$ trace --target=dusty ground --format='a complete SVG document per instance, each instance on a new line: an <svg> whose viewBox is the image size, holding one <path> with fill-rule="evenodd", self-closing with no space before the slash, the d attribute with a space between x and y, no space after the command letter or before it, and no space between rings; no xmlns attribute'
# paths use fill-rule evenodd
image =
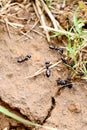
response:
<svg viewBox="0 0 87 130"><path fill-rule="evenodd" d="M5 106L10 110L18 113L24 117L34 122L49 126L55 127L59 129L60 130L87 130L87 82L85 81L78 80L72 81L73 83L73 88L69 89L70 88L64 88L58 96L58 88L61 86L57 86L56 81L59 78L66 79L68 75L68 69L61 63L58 67L54 67L51 71L51 76L47 79L45 72L42 74L34 78L30 79L28 77L33 74L39 69L44 66L46 61L51 61L49 62L55 63L60 60L60 55L55 51L49 49L49 45L46 40L43 36L32 31L28 34L31 38L32 39L30 39L25 36L19 35L19 29L15 34L15 31L11 28L10 27L11 34L11 38L9 38L7 31L4 25L2 23L0 26L0 97L1 99L0 104L4 105ZM26 127L19 123L7 117L2 114L0 114L0 130L27 130L31 129L26 126ZM25 10L20 13L23 17L24 15L26 19L28 19L25 23L25 27L23 31L29 30L37 20L37 18L31 5L29 9L27 12ZM23 57L27 55L28 54L32 55L30 59L22 63L18 63L17 61L19 57ZM36 30L42 34L42 30L38 28L40 24L38 23L34 30ZM61 44L59 42L59 45L57 44L55 45L59 46Z"/></svg>

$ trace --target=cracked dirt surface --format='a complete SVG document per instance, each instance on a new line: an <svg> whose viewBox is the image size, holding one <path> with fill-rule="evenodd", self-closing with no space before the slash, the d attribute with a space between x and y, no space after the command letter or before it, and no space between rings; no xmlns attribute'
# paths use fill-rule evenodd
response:
<svg viewBox="0 0 87 130"><path fill-rule="evenodd" d="M74 88L71 90L70 90L66 88L62 92L59 96L55 97L55 100L56 104L54 109L51 114L51 116L47 119L45 124L44 125L56 126L59 130L79 130L77 129L82 130L80 129L86 130L87 128L87 101L86 103L87 97L87 87L86 89L85 84L80 85L79 83L79 88L77 83L75 83ZM42 130L41 128L40 130Z"/></svg>
<svg viewBox="0 0 87 130"><path fill-rule="evenodd" d="M31 79L27 79L27 75L28 76L32 74L42 66L44 66L45 62L46 61L51 59L52 62L58 59L52 54L46 53L49 52L49 45L47 48L46 42L43 38L43 42L41 38L41 42L35 39L31 40L33 41L28 41L25 43L21 42L21 43L16 42L18 43L13 42L8 39L8 43L4 38L4 44L2 41L0 48L0 53L2 58L0 58L0 73L0 80L1 88L0 95L3 101L10 103L10 106L15 108L19 108L21 113L22 113L28 116L30 120L43 122L51 106L51 98L53 95L53 91L55 94L56 88L51 85L55 82L55 80L53 81L52 75L50 79L47 79L46 75L45 77L45 73L41 76L38 77L40 78ZM19 56L17 53L18 50L22 55L31 54L31 59L23 63L17 63L17 59ZM54 78L56 78L55 71L54 69L54 72L51 74L55 77ZM39 53L42 52L42 55ZM39 64L40 64L40 66L38 66ZM25 46L26 43L26 48ZM14 48L13 46L14 44ZM18 46L19 44L19 48ZM44 44L44 48L43 46ZM26 98L26 102L25 100Z"/></svg>
<svg viewBox="0 0 87 130"><path fill-rule="evenodd" d="M80 129L86 130L87 126L87 88L85 83L74 82L73 88L71 89L66 88L62 90L60 95L56 95L57 91L58 91L58 87L55 80L60 77L61 77L61 73L63 80L67 75L65 71L64 73L64 68L62 68L61 63L60 67L62 71L57 71L55 67L51 70L51 74L50 79L46 77L45 73L44 73L39 76L35 78L29 79L26 78L30 75L31 75L45 64L45 61L50 61L54 63L54 62L59 60L60 56L55 51L53 54L53 51L49 50L49 46L46 42L46 40L41 37L37 35L36 36L37 38L32 40L28 40L25 42L15 42L15 41L14 37L12 42L5 33L3 38L3 36L1 37L0 48L0 98L1 98L3 102L5 102L9 104L11 108L15 109L17 108L20 112L21 114L26 115L29 120L42 124L49 126L56 127L62 130L66 129L69 130L78 130L76 129L82 130ZM20 55L19 54L23 55L24 56L27 54L31 54L32 58L27 61L23 63L17 63L17 60ZM72 108L72 104L74 104L74 108ZM80 112L78 112L74 111L76 110ZM21 126L18 128L21 129ZM77 104L77 108L76 106L75 104Z"/></svg>
<svg viewBox="0 0 87 130"><path fill-rule="evenodd" d="M77 80L73 82L73 87L72 89L66 88L63 90L62 89L60 95L57 95L58 90L60 86L57 86L56 81L59 78L66 79L68 75L68 71L66 67L62 64L59 65L59 67L56 67L51 70L51 76L47 79L45 72L42 74L36 77L31 79L27 78L29 76L33 74L39 69L44 66L46 61L50 61L50 62L54 63L60 60L60 55L55 51L49 49L49 45L44 37L32 31L28 34L34 39L26 39L27 37L25 36L21 39L17 41L20 37L18 34L11 34L11 39L9 38L4 26L1 25L0 32L0 97L3 103L0 103L2 105L6 103L9 104L9 108L19 112L24 118L24 116L28 119L34 122L42 124L48 126L50 126L58 128L58 130L87 130L87 82ZM29 128L7 117L2 114L0 114L0 130L5 130L3 129L7 128L7 130L31 130L31 128ZM34 13L32 8L28 8L30 9L26 12L26 11L19 14L19 16L25 16L25 19L28 19L29 25L27 22L27 27L26 25L23 31L24 31L28 30L34 23L36 19L35 13ZM22 63L18 63L17 61L19 57L23 57L27 55L28 54L32 55L30 59ZM42 31L39 27L38 29L39 23L35 28L36 31L42 32ZM13 20L14 22L14 19L10 18L11 22ZM14 32L12 28L11 27L12 32ZM55 43L57 47L59 45ZM33 130L36 130L36 128L33 128ZM60 69L60 71L58 70L56 69Z"/></svg>

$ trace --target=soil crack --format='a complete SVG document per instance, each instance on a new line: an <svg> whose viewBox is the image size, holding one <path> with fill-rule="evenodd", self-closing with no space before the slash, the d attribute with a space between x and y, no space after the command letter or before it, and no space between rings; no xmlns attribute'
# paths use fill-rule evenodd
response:
<svg viewBox="0 0 87 130"><path fill-rule="evenodd" d="M51 115L52 112L55 107L56 104L55 99L54 97L51 97L51 104L52 102L50 109L49 108L48 113L44 120L42 124L44 124Z"/></svg>

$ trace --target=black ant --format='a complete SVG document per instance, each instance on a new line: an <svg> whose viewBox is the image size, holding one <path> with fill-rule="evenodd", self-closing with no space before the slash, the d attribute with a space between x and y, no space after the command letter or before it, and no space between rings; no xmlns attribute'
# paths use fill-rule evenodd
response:
<svg viewBox="0 0 87 130"><path fill-rule="evenodd" d="M49 71L50 62L48 61L45 62L46 70L46 76L49 77L50 77L51 73L50 69Z"/></svg>
<svg viewBox="0 0 87 130"><path fill-rule="evenodd" d="M68 79L64 80L62 80L60 79L56 80L57 84L57 85L61 85L63 89L65 87L72 88L73 84L72 85L71 79L66 78Z"/></svg>
<svg viewBox="0 0 87 130"><path fill-rule="evenodd" d="M59 48L55 48L56 51L57 49L59 53L62 54L63 54L63 48L61 47L57 47Z"/></svg>
<svg viewBox="0 0 87 130"><path fill-rule="evenodd" d="M46 69L47 67L47 70L50 65L50 61L46 61L45 63Z"/></svg>
<svg viewBox="0 0 87 130"><path fill-rule="evenodd" d="M21 63L31 58L31 55L27 55L23 58L20 58L16 61L19 63Z"/></svg>
<svg viewBox="0 0 87 130"><path fill-rule="evenodd" d="M50 45L49 48L53 50L59 50L57 51L61 54L63 54L63 48L61 47L56 48L54 45Z"/></svg>
<svg viewBox="0 0 87 130"><path fill-rule="evenodd" d="M68 62L64 57L61 57L62 62L71 67L73 67L73 65Z"/></svg>
<svg viewBox="0 0 87 130"><path fill-rule="evenodd" d="M57 85L61 85L62 87L59 88L56 94L56 95L60 95L61 94L61 90L65 88L66 87L68 87L70 90L73 86L73 85L71 81L71 78L67 78L66 80L62 80L60 79L56 80L57 84Z"/></svg>

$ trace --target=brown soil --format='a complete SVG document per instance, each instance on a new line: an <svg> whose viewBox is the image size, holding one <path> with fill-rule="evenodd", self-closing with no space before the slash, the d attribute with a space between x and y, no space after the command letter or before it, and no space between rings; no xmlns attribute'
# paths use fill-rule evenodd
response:
<svg viewBox="0 0 87 130"><path fill-rule="evenodd" d="M56 81L59 78L66 79L69 75L68 76L68 71L69 71L63 63L59 64L58 66L51 69L51 75L48 79L45 72L36 77L30 79L29 76L32 75L38 70L42 67L45 66L45 62L48 61L55 63L60 60L61 57L57 51L54 51L49 49L49 45L47 41L44 37L43 31L39 28L39 22L34 29L34 30L31 31L27 34L31 37L29 40L29 38L25 36L20 34L20 29L15 31L13 28L9 28L10 30L11 38L9 38L5 25L3 24L0 25L0 104L4 106L10 110L11 111L15 112L25 118L29 119L29 120L43 125L55 127L59 129L60 130L87 130L87 82L85 81L78 80L72 81L73 83L73 88L69 89L67 86L65 89L61 90L60 95L58 92L60 86L57 86ZM37 128L30 128L27 126L25 126L20 123L9 118L2 114L0 114L0 130L31 130L31 129L35 130ZM19 15L19 16L23 17L24 16L26 20L26 21L19 22L25 24L25 25L22 31L25 32L32 28L32 27L37 20L37 18L31 5L30 3L30 7L27 11L23 9ZM28 54L32 55L31 56L31 58L25 62L19 63L17 61L20 57L24 57ZM59 20L59 17L60 13L57 17L59 21L60 20L64 17L62 15ZM9 16L10 21L14 21L15 23L15 20L10 17ZM36 33L35 34L35 30L41 33L40 34ZM60 42L59 44L56 44L56 46L60 46ZM60 22L62 26L64 26L66 25L64 25ZM14 8L13 10L11 9L14 13ZM67 5L68 9L69 5ZM75 2L73 5L76 4Z"/></svg>

